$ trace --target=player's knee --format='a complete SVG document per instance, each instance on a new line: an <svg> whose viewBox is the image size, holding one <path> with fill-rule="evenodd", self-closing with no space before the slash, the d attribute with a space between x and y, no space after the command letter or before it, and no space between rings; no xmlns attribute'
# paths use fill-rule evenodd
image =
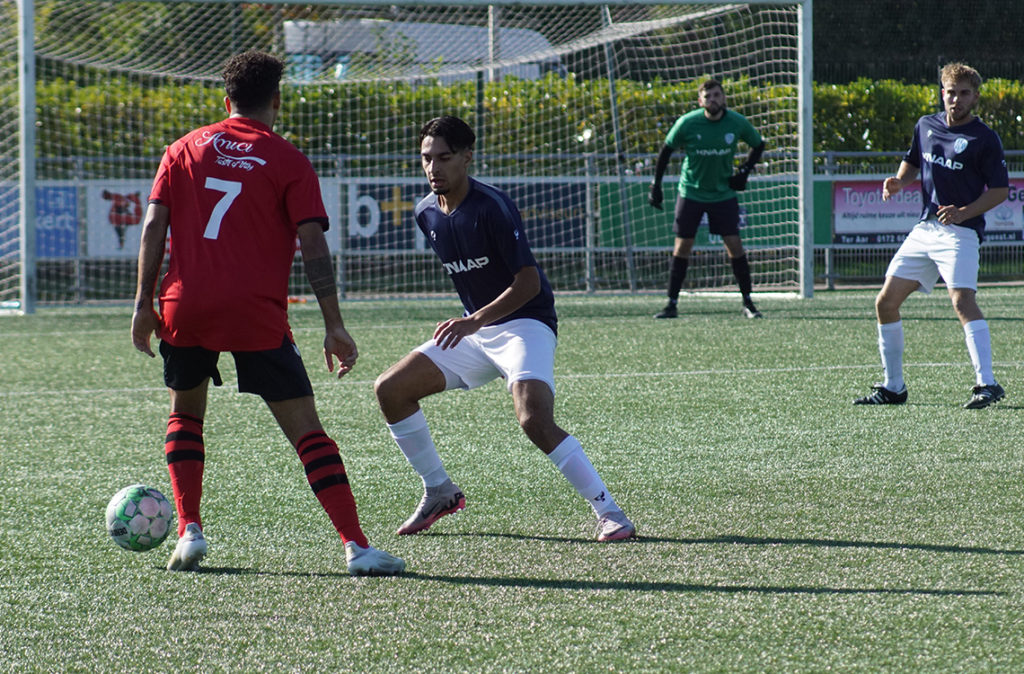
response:
<svg viewBox="0 0 1024 674"><path fill-rule="evenodd" d="M552 435L557 428L553 420L550 415L531 410L527 410L520 413L519 418L520 427L531 441L539 446L543 446L548 436Z"/></svg>
<svg viewBox="0 0 1024 674"><path fill-rule="evenodd" d="M730 259L738 259L743 257L747 254L738 236L728 237L729 238L724 237L724 246Z"/></svg>
<svg viewBox="0 0 1024 674"><path fill-rule="evenodd" d="M378 376L374 383L374 392L379 403L382 407L396 400L401 388L389 369Z"/></svg>
<svg viewBox="0 0 1024 674"><path fill-rule="evenodd" d="M875 305L876 314L880 319L890 315L894 312L898 312L900 306L900 302L896 301L893 297L883 291L876 296Z"/></svg>
<svg viewBox="0 0 1024 674"><path fill-rule="evenodd" d="M982 318L982 313L973 294L961 293L955 293L952 298L952 302L954 310L960 319L965 322Z"/></svg>
<svg viewBox="0 0 1024 674"><path fill-rule="evenodd" d="M687 242L676 242L673 251L673 256L682 259L688 259L690 255L693 246L692 242L686 243Z"/></svg>

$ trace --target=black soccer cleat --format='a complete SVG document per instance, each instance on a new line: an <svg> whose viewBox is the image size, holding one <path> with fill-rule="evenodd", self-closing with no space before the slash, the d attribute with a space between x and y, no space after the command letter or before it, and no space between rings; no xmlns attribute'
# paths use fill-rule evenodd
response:
<svg viewBox="0 0 1024 674"><path fill-rule="evenodd" d="M675 304L669 303L658 313L654 315L654 318L659 319L670 319L677 318L678 314L677 306Z"/></svg>
<svg viewBox="0 0 1024 674"><path fill-rule="evenodd" d="M752 302L745 302L742 311L742 315L746 317L752 319L757 319L764 318L762 314L756 307Z"/></svg>
<svg viewBox="0 0 1024 674"><path fill-rule="evenodd" d="M971 399L962 406L966 409L981 409L1001 400L1005 397L1005 390L997 383L990 385L973 386Z"/></svg>
<svg viewBox="0 0 1024 674"><path fill-rule="evenodd" d="M871 394L854 400L853 404L858 405L897 405L906 403L908 395L905 385L901 391L895 392L885 388L880 382L873 385Z"/></svg>

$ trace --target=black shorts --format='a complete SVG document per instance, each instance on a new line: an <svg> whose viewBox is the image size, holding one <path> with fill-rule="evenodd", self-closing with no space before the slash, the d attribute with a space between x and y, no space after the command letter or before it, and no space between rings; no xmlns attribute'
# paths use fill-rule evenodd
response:
<svg viewBox="0 0 1024 674"><path fill-rule="evenodd" d="M231 351L236 367L239 392L257 394L269 402L281 401L313 395L312 387L297 347L286 334L280 348L263 351ZM164 380L167 387L173 390L182 391L195 388L209 377L216 387L223 383L217 365L220 353L200 347L177 347L161 340L159 350L164 362Z"/></svg>
<svg viewBox="0 0 1024 674"><path fill-rule="evenodd" d="M700 202L686 199L679 197L676 202L675 211L675 233L678 238L689 239L695 238L697 230L702 221L703 217L706 213L710 233L721 236L739 235L740 213L738 199L734 197L723 201L715 202Z"/></svg>

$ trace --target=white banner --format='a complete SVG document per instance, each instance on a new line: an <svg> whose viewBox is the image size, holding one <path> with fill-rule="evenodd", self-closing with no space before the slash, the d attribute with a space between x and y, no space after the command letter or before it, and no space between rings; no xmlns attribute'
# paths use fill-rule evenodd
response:
<svg viewBox="0 0 1024 674"><path fill-rule="evenodd" d="M87 223L87 257L98 257L137 258L141 236L141 228L152 183L150 180L93 180L85 182ZM338 179L320 180L320 185L325 208L331 224L326 235L331 252L339 252L343 221L341 217Z"/></svg>
<svg viewBox="0 0 1024 674"><path fill-rule="evenodd" d="M152 180L93 180L86 183L87 257L110 257L137 258L141 236L141 228Z"/></svg>
<svg viewBox="0 0 1024 674"><path fill-rule="evenodd" d="M833 183L833 222L835 243L856 244L899 243L920 219L922 208L920 182L915 182L884 203L881 198L882 178L868 180L838 180ZM1008 199L985 214L985 241L1021 241L1024 228L1024 180L1011 179Z"/></svg>

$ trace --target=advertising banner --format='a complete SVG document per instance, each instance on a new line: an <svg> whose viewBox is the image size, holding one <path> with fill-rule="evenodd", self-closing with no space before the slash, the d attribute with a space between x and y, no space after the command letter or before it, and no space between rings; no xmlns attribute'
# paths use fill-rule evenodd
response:
<svg viewBox="0 0 1024 674"><path fill-rule="evenodd" d="M152 183L150 180L92 180L85 183L86 214L87 220L87 256L109 258L134 258L138 255L142 224ZM325 208L331 224L326 236L332 251L336 252L340 249L339 202L338 185L336 179L321 180L321 190Z"/></svg>
<svg viewBox="0 0 1024 674"><path fill-rule="evenodd" d="M882 178L866 180L841 180L833 183L833 219L834 243L859 244L899 243L919 220L922 208L921 201L920 183L916 181L887 201L882 200Z"/></svg>
<svg viewBox="0 0 1024 674"><path fill-rule="evenodd" d="M78 256L78 200L77 189L72 186L39 183L36 187L36 255L37 259L74 258ZM0 221L6 225L0 235L0 251L14 253L17 249L19 233L18 186L14 184L0 185Z"/></svg>
<svg viewBox="0 0 1024 674"><path fill-rule="evenodd" d="M137 258L141 236L141 226L152 180L91 180L85 184L87 235L87 257L100 257Z"/></svg>
<svg viewBox="0 0 1024 674"><path fill-rule="evenodd" d="M78 197L77 188L70 186L58 186L36 185L36 241L37 257L41 259L54 258L74 258L78 256L79 243L78 212Z"/></svg>
<svg viewBox="0 0 1024 674"><path fill-rule="evenodd" d="M346 245L349 250L374 251L408 251L427 250L426 243L414 220L414 207L430 191L423 179L385 179L375 181L343 181L340 191L344 194L343 217L348 235ZM527 236L533 249L578 248L584 245L586 220L585 185L579 182L544 179L535 180L521 179L506 181L484 179L490 184L506 192L519 208Z"/></svg>
<svg viewBox="0 0 1024 674"><path fill-rule="evenodd" d="M1010 179L1008 198L1003 203L986 213L985 241L1019 241L1024 240L1024 200L1024 179Z"/></svg>
<svg viewBox="0 0 1024 674"><path fill-rule="evenodd" d="M900 243L920 219L922 208L922 198L919 182L915 182L886 201L882 201L882 178L867 180L840 180L833 183L833 243L858 244ZM1024 228L1024 179L1010 180L1010 194L1007 200L986 214L985 241L1021 241Z"/></svg>

